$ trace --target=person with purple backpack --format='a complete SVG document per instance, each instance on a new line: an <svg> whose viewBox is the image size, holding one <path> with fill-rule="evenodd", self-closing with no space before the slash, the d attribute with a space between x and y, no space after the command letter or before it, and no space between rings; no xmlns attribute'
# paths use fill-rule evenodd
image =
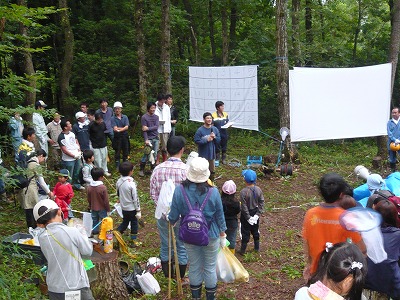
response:
<svg viewBox="0 0 400 300"><path fill-rule="evenodd" d="M187 179L175 188L170 211L168 218L171 224L175 224L179 219L181 215L183 221L189 213L189 207L186 201L189 201L192 208L201 208L204 217L208 225L208 244L202 246L194 244L194 241L183 241L188 254L189 272L189 277L192 299L201 299L202 285L204 281L207 300L214 300L217 287L216 264L219 247L224 247L226 244L226 237L225 230L227 229L225 221L221 198L217 188L210 186L207 182L210 176L209 165L208 161L204 158L200 157L195 157L191 162L187 170ZM206 201L205 205L202 204Z"/></svg>

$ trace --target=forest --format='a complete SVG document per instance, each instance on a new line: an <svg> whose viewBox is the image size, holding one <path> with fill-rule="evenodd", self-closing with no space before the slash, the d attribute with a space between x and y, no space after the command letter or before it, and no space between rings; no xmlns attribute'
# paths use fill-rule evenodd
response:
<svg viewBox="0 0 400 300"><path fill-rule="evenodd" d="M283 114L279 107L282 100L279 90L279 83L288 79L280 79L279 65L284 65L284 72L295 66L324 67L343 67L364 66L392 61L397 65L398 43L392 39L400 34L396 26L400 23L395 17L400 1L350 0L249 0L156 0L114 1L108 0L72 1L2 0L0 8L0 91L1 105L9 109L31 105L37 100L44 100L49 106L68 116L72 115L79 102L86 102L93 108L97 108L99 98L107 98L110 102L119 101L125 104L124 111L131 119L145 112L145 102L155 99L158 93L172 93L182 119L187 122L189 105L188 66L235 66L251 64L258 65L259 107L265 107L259 115L260 128L279 127ZM398 97L398 84L394 80L393 99ZM8 120L10 112L5 110L0 119Z"/></svg>

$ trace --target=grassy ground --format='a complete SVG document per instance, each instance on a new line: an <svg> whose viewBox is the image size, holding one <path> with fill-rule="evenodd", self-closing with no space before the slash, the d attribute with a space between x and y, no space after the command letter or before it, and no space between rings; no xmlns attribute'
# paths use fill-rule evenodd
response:
<svg viewBox="0 0 400 300"><path fill-rule="evenodd" d="M319 178L325 173L334 171L342 175L354 186L363 183L352 174L356 165L363 165L370 169L372 159L376 152L373 139L358 139L349 141L326 141L314 143L306 142L297 145L300 163L296 163L293 175L283 177L276 174L267 177L258 169L259 178L258 183L262 188L266 197L266 225L261 230L265 238L261 256L250 252L240 259L251 275L251 281L245 286L241 284L220 285L218 292L218 299L286 299L293 298L281 296L290 294L302 284L301 277L303 262L300 236L302 215L307 208L320 201L316 187ZM221 186L225 180L234 179L240 189L244 186L239 172L245 167L247 155L278 155L279 144L266 136L255 132L233 129L229 144L228 161L239 162L242 166L222 166L217 169L217 185ZM27 260L14 257L0 245L0 299L42 299L39 290L35 285L27 283L27 279L38 277L40 267ZM158 256L158 237L154 216L154 206L149 196L148 177L142 178L137 177L138 165L133 176L138 180L139 193L146 226L140 229L139 235L143 246L135 250L138 262L145 263L149 257ZM12 203L0 203L0 233L3 238L16 232L26 232L24 213L22 209ZM141 156L142 139L135 135L132 141L131 162L138 163ZM73 202L74 209L85 210L87 206L84 192L77 192ZM168 283L166 279L157 274L162 290L161 294L147 299L165 299ZM185 128L186 136L188 141L186 155L196 148L192 141L193 129ZM111 161L112 178L104 183L109 187L109 193L114 193L113 186L118 176ZM119 225L120 219L115 218L115 223ZM185 291L186 296L188 300L189 291ZM14 195L10 194L8 198L12 199ZM122 259L130 260L123 255ZM50 180L53 186L55 180ZM294 210L289 208L296 205ZM113 195L112 202L116 199ZM271 133L277 137L277 133Z"/></svg>

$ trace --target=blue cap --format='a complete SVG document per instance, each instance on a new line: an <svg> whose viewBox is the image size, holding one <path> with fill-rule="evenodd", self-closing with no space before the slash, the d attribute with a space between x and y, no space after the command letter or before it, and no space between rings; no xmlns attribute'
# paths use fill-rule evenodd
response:
<svg viewBox="0 0 400 300"><path fill-rule="evenodd" d="M242 175L247 183L255 183L257 179L257 175L256 172L250 169L247 169L242 171Z"/></svg>

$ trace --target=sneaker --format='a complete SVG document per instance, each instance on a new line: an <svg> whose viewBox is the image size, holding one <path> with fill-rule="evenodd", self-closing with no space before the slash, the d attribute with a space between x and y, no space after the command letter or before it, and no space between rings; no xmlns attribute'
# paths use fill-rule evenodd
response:
<svg viewBox="0 0 400 300"><path fill-rule="evenodd" d="M106 172L103 174L107 177L111 177L111 173L107 172Z"/></svg>
<svg viewBox="0 0 400 300"><path fill-rule="evenodd" d="M139 242L135 240L131 240L130 242L130 246L133 247L138 247L142 245L142 242Z"/></svg>
<svg viewBox="0 0 400 300"><path fill-rule="evenodd" d="M146 176L145 175L143 170L140 170L139 172L139 176L142 177Z"/></svg>
<svg viewBox="0 0 400 300"><path fill-rule="evenodd" d="M215 160L214 164L216 168L217 167L219 166L219 160Z"/></svg>

